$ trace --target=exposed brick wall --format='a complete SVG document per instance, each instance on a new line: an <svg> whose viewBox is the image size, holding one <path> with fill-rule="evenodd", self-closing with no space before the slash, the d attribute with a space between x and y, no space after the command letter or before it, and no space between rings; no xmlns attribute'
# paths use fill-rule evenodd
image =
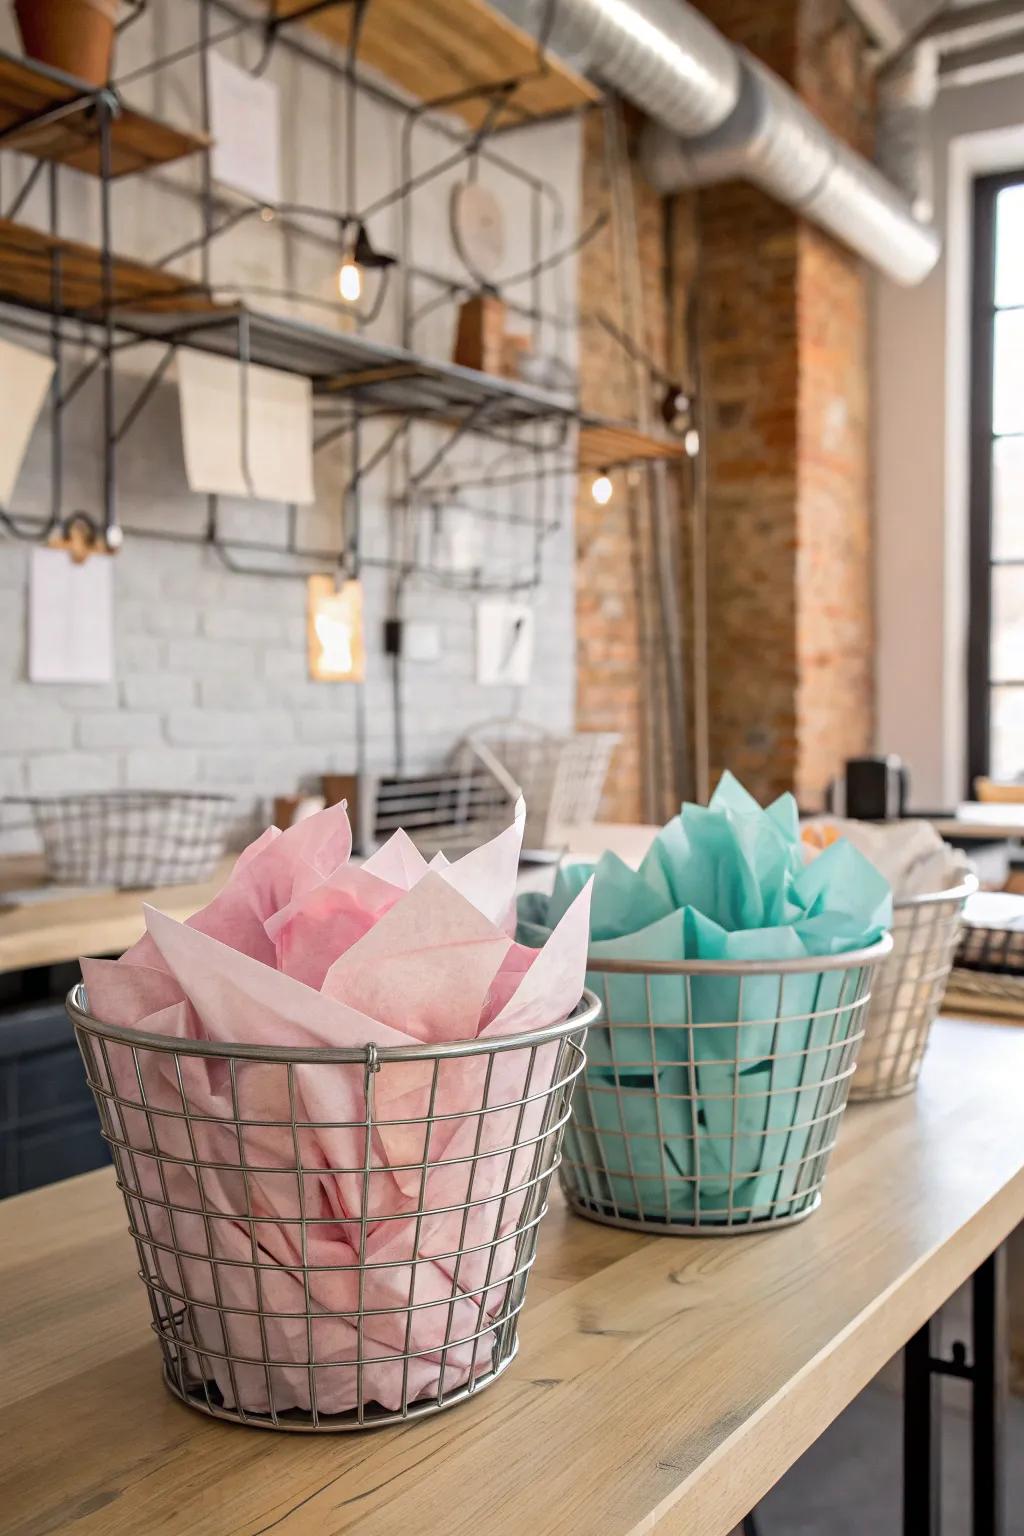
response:
<svg viewBox="0 0 1024 1536"><path fill-rule="evenodd" d="M794 788L803 803L814 807L846 755L869 749L873 728L867 369L867 275L864 265L834 241L751 187L729 183L699 193L703 360L708 398L708 496L711 756L713 777L728 766L763 798ZM787 78L827 123L861 150L870 147L871 93L864 67L864 37L840 0L704 0L700 7L720 29Z"/></svg>

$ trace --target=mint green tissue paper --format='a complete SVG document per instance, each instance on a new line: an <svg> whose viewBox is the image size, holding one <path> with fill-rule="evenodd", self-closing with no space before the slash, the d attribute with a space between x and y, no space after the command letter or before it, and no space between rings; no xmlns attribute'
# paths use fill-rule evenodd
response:
<svg viewBox="0 0 1024 1536"><path fill-rule="evenodd" d="M795 1215L828 1135L835 1097L828 1085L854 1061L850 1035L861 973L856 969L787 973L770 969L773 962L846 953L875 943L891 924L891 892L885 879L852 845L839 841L805 864L795 800L786 794L765 810L727 773L706 808L689 804L658 834L638 871L608 853L596 865L574 864L559 869L551 897L530 893L519 904L519 941L540 945L586 879L594 875L590 959L640 962L749 961L767 965L756 975L588 972L587 983L603 1001L605 1022L590 1030L587 1068L577 1093L566 1141L566 1168L586 1200L623 1217L683 1223L745 1220L790 1202Z"/></svg>

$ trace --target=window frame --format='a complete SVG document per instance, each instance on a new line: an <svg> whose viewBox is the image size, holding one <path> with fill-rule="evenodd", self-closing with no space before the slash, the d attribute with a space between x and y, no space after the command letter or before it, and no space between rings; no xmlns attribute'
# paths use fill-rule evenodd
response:
<svg viewBox="0 0 1024 1536"><path fill-rule="evenodd" d="M973 181L970 351L969 440L969 610L967 655L968 797L972 797L975 778L990 775L991 757L993 510L992 498L994 345L996 306L995 302L996 204L1000 191L1024 184L1024 167L1017 170L978 177Z"/></svg>

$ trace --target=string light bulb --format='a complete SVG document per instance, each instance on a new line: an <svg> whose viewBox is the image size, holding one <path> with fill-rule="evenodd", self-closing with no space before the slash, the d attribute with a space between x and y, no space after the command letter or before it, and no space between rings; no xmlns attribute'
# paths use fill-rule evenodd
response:
<svg viewBox="0 0 1024 1536"><path fill-rule="evenodd" d="M360 299L362 292L362 275L361 268L352 255L347 255L343 261L339 271L338 280L339 293L343 300L350 303L355 303Z"/></svg>
<svg viewBox="0 0 1024 1536"><path fill-rule="evenodd" d="M612 481L606 469L602 470L594 479L591 489L592 498L596 504L602 506L606 505L611 501L614 489Z"/></svg>

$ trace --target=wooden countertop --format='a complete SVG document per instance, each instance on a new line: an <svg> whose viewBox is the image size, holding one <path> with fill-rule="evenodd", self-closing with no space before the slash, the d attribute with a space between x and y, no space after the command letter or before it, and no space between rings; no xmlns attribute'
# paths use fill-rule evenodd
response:
<svg viewBox="0 0 1024 1536"><path fill-rule="evenodd" d="M233 855L223 860L211 880L193 884L162 887L145 890L91 892L62 896L56 887L54 898L14 907L0 907L0 973L76 960L81 955L98 956L121 953L140 938L144 930L142 903L150 903L181 922L212 899L222 884L235 859ZM4 892L41 884L38 861L27 859L0 860L0 901Z"/></svg>
<svg viewBox="0 0 1024 1536"><path fill-rule="evenodd" d="M522 1323L522 1352L506 1376L467 1404L403 1428L349 1435L273 1435L208 1421L174 1401L161 1385L158 1353L112 1173L107 1170L0 1204L0 1413L0 1533L75 1532L75 1536L401 1536L643 1536L725 1536L904 1342L1024 1217L1024 1039L1016 1030L944 1021L938 1026L917 1095L849 1110L822 1209L801 1226L743 1238L675 1239L618 1232L571 1217L559 1201L546 1221Z"/></svg>

